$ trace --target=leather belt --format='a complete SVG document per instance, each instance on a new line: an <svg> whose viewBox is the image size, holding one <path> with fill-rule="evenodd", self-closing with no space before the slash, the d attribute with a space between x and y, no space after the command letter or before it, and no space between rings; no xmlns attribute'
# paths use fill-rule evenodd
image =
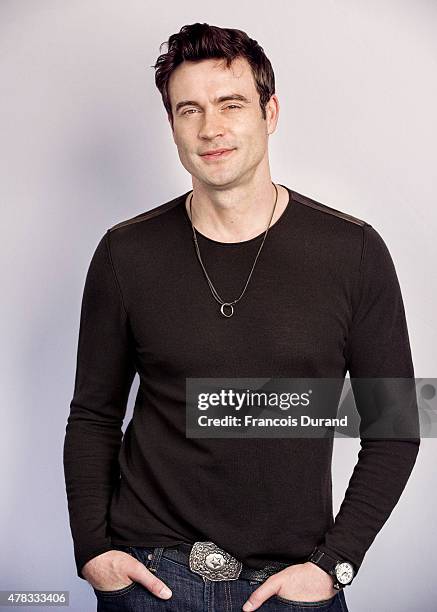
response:
<svg viewBox="0 0 437 612"><path fill-rule="evenodd" d="M240 578L262 582L275 573L292 564L290 563L273 562L261 569L256 569L250 568L211 541L197 541L193 545L186 543L181 543L173 546L165 547L163 554L165 557L181 562L189 567L191 571L201 575L205 578L213 581L234 580Z"/></svg>

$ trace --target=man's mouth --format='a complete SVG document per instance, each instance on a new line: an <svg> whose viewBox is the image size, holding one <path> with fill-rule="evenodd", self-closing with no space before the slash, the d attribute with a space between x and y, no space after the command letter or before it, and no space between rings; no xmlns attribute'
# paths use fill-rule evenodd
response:
<svg viewBox="0 0 437 612"><path fill-rule="evenodd" d="M212 160L224 158L228 156L235 149L219 149L215 151L210 151L203 154L201 154L201 157L206 160Z"/></svg>

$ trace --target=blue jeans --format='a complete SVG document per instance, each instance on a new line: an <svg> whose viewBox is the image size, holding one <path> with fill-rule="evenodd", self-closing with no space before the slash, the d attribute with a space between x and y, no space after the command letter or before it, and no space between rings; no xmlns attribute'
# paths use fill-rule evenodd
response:
<svg viewBox="0 0 437 612"><path fill-rule="evenodd" d="M135 582L121 589L113 591L102 591L93 589L97 599L97 612L133 612L154 611L191 612L240 612L251 593L259 587L262 582L244 579L213 581L193 572L181 562L166 557L166 548L158 547L136 547L115 545L113 549L122 550L133 556L162 580L172 591L172 597L166 601L153 594L139 583ZM272 596L257 609L263 612L303 612L348 612L344 592L340 590L335 596L327 600L316 602L299 602L289 600L277 595Z"/></svg>

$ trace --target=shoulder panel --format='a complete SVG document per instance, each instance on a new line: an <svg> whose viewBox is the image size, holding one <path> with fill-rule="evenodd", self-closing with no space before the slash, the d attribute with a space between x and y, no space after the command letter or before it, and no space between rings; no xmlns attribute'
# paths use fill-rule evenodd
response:
<svg viewBox="0 0 437 612"><path fill-rule="evenodd" d="M364 226L369 224L365 221L349 214L338 210L316 201L310 197L298 193L292 190L293 199L297 201L302 204L325 213L333 215L337 217L358 225Z"/></svg>
<svg viewBox="0 0 437 612"><path fill-rule="evenodd" d="M186 192L186 193L160 205L152 209L135 216L129 219L120 222L114 225L107 230L111 232L118 228L122 227L143 221L154 217L164 213L178 205L182 199L190 192Z"/></svg>

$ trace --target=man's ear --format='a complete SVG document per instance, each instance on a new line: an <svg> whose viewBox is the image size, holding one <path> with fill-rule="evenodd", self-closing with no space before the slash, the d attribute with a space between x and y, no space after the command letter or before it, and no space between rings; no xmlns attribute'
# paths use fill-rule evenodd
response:
<svg viewBox="0 0 437 612"><path fill-rule="evenodd" d="M168 120L169 121L172 132L173 139L174 141L174 131L173 127L172 118L170 114L168 112L167 116Z"/></svg>
<svg viewBox="0 0 437 612"><path fill-rule="evenodd" d="M272 94L271 99L267 102L266 107L266 114L267 132L270 136L276 129L278 121L279 113L279 102L277 94Z"/></svg>

